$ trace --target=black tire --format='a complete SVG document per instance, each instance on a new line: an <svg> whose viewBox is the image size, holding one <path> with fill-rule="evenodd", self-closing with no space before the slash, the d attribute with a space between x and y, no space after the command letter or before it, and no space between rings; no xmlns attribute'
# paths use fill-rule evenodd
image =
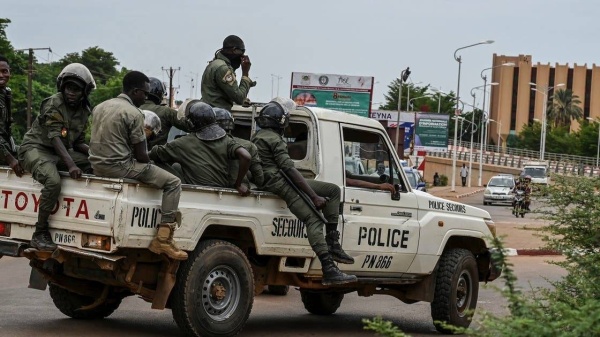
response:
<svg viewBox="0 0 600 337"><path fill-rule="evenodd" d="M436 329L442 333L452 333L453 331L444 327L438 322L443 322L452 326L465 328L469 326L477 304L479 285L477 265L475 258L471 252L465 249L450 249L444 253L440 259L439 266L437 271L434 298L431 304L431 313Z"/></svg>
<svg viewBox="0 0 600 337"><path fill-rule="evenodd" d="M312 314L319 315L330 315L335 313L339 307L344 297L344 293L332 292L313 292L300 289L302 301L306 310Z"/></svg>
<svg viewBox="0 0 600 337"><path fill-rule="evenodd" d="M180 329L188 336L232 336L238 334L244 326L250 314L253 305L254 293L254 280L250 263L242 251L236 246L228 242L217 240L208 240L200 242L186 261L182 262L178 271L176 283L171 293L171 303L173 317Z"/></svg>
<svg viewBox="0 0 600 337"><path fill-rule="evenodd" d="M268 292L273 295L282 296L284 296L288 294L289 290L289 286L287 285L269 285L268 288Z"/></svg>
<svg viewBox="0 0 600 337"><path fill-rule="evenodd" d="M56 307L65 315L75 319L91 320L94 319L102 319L109 316L120 306L122 299L120 298L108 298L106 302L90 310L78 310L82 307L92 304L95 300L94 298L77 294L51 283L49 285L49 293Z"/></svg>

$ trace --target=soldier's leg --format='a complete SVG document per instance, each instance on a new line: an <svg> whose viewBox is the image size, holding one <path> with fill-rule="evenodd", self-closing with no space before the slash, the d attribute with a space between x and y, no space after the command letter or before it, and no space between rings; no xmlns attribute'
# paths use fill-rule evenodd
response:
<svg viewBox="0 0 600 337"><path fill-rule="evenodd" d="M183 260L187 259L187 253L177 248L173 241L174 230L177 226L176 217L181 191L181 180L172 174L152 164L135 163L134 167L129 171L126 177L138 180L157 188L161 188L163 191L161 209L162 214L156 237L150 244L149 249L157 254L163 253L173 259L179 260Z"/></svg>
<svg viewBox="0 0 600 337"><path fill-rule="evenodd" d="M294 196L293 193L284 193L283 197L292 213L306 225L308 240L313 250L317 254L322 266L323 278L322 282L324 285L341 284L356 282L356 276L346 274L340 271L335 264L332 256L329 251L327 244L324 239L323 232L323 222L305 202L304 200L297 195Z"/></svg>
<svg viewBox="0 0 600 337"><path fill-rule="evenodd" d="M53 250L58 247L54 244L48 229L49 225L48 221L49 217L57 202L61 189L61 181L56 164L59 157L40 151L33 151L25 155L24 165L25 169L31 172L34 179L43 185L41 192L38 209L38 220L30 245L41 250Z"/></svg>
<svg viewBox="0 0 600 337"><path fill-rule="evenodd" d="M86 174L92 174L93 172L92 168L87 155L84 154L76 151L70 150L69 149L68 153L71 157L77 167L78 167ZM61 166L66 166L61 160L59 163L59 169L62 170Z"/></svg>
<svg viewBox="0 0 600 337"><path fill-rule="evenodd" d="M326 241L330 252L334 260L341 263L352 264L354 263L354 259L343 250L339 241L340 233L337 229L339 220L340 204L340 188L334 184L325 182L310 180L306 180L309 185L318 195L329 199L322 211L327 220L326 229Z"/></svg>

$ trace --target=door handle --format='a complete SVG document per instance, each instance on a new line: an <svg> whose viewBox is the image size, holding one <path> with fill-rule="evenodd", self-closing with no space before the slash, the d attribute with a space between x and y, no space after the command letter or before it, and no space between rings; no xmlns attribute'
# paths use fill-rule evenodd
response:
<svg viewBox="0 0 600 337"><path fill-rule="evenodd" d="M350 206L350 211L357 211L362 212L362 206Z"/></svg>

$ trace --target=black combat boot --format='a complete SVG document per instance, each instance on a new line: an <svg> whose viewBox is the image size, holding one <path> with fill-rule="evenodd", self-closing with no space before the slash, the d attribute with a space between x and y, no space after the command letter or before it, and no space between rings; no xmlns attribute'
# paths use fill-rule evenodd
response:
<svg viewBox="0 0 600 337"><path fill-rule="evenodd" d="M339 242L340 233L336 230L337 224L326 224L326 240L328 247L328 249L334 261L341 263L348 264L352 264L355 262L353 258L346 253L342 248Z"/></svg>
<svg viewBox="0 0 600 337"><path fill-rule="evenodd" d="M38 222L36 225L36 229L34 233L30 242L30 246L42 251L54 251L58 246L52 241L51 235L48 229L48 222L42 223Z"/></svg>
<svg viewBox="0 0 600 337"><path fill-rule="evenodd" d="M324 253L318 256L318 257L322 265L322 271L323 275L322 284L325 285L337 285L357 282L357 277L353 275L348 275L340 271L334 262L332 256L328 253Z"/></svg>

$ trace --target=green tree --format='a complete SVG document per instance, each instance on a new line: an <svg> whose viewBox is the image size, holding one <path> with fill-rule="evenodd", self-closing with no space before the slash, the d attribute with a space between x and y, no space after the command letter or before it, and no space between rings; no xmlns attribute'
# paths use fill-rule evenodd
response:
<svg viewBox="0 0 600 337"><path fill-rule="evenodd" d="M81 56L79 53L67 53L64 58L59 61L59 64L63 67L71 63L82 63L89 69L97 83L105 84L112 76L117 75L118 71L115 67L120 64L111 52L106 51L98 46L94 46L86 49L81 52Z"/></svg>
<svg viewBox="0 0 600 337"><path fill-rule="evenodd" d="M552 123L553 126L569 126L572 120L583 118L583 111L580 106L581 102L578 96L573 94L572 90L566 89L560 89L555 91L554 95L548 104L547 111L548 120Z"/></svg>

